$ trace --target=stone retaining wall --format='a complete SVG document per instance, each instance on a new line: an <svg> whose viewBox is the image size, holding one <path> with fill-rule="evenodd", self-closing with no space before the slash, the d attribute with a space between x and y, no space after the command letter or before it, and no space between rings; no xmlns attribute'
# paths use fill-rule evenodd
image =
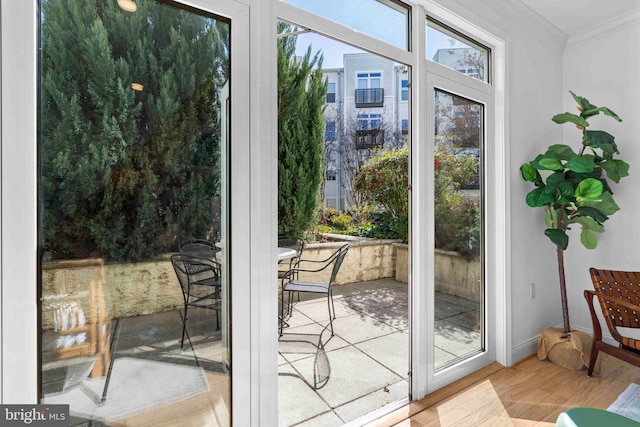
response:
<svg viewBox="0 0 640 427"><path fill-rule="evenodd" d="M42 291L43 299L43 329L53 328L53 301L60 295L83 293L87 298L78 298L78 304L86 313L97 312L95 304L110 318L148 314L173 310L182 307L182 293L170 260L170 254L166 254L155 260L137 263L104 264L101 259L93 259L66 261L52 261L43 263ZM336 279L335 285L392 277L401 282L408 282L408 245L389 240L356 239L349 241L350 247ZM479 289L480 269L479 262L469 262L453 252L436 251L436 290L471 299L477 299ZM303 258L320 260L328 257L345 242L313 243L305 245ZM319 274L306 276L307 279L327 280L330 274L328 270ZM301 268L313 267L314 263L302 263Z"/></svg>
<svg viewBox="0 0 640 427"><path fill-rule="evenodd" d="M456 252L447 251L436 249L434 262L435 274L435 290L441 292L473 300L477 300L480 296L481 276L481 268L479 260L468 260L460 255ZM396 264L395 279L402 282L408 282L408 245L395 243L394 244L396 255Z"/></svg>

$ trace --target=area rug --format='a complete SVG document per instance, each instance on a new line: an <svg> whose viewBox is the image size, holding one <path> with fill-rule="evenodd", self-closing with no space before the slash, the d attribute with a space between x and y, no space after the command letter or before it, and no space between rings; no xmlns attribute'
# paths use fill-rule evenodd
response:
<svg viewBox="0 0 640 427"><path fill-rule="evenodd" d="M172 403L209 390L209 386L203 369L192 364L168 363L155 360L148 360L125 357L119 357L114 360L106 401L102 404L97 403L102 395L106 378L94 379L87 379L78 385L64 392L46 396L42 403L51 404L70 404L70 415L78 417L106 422L152 408Z"/></svg>
<svg viewBox="0 0 640 427"><path fill-rule="evenodd" d="M626 389L607 410L634 420L640 423L640 385L634 383L629 385Z"/></svg>

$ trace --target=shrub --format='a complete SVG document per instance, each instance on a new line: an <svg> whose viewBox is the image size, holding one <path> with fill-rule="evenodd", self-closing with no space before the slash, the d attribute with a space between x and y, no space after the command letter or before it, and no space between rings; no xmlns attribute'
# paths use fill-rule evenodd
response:
<svg viewBox="0 0 640 427"><path fill-rule="evenodd" d="M390 227L402 240L407 240L408 234L408 148L405 147L379 154L367 161L357 174L354 185L354 191L358 193L366 203L379 207L384 212L390 216Z"/></svg>

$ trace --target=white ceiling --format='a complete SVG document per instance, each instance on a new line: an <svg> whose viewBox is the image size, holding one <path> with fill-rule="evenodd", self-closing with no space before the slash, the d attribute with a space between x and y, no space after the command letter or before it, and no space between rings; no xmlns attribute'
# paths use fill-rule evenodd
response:
<svg viewBox="0 0 640 427"><path fill-rule="evenodd" d="M523 0L519 0L524 4L569 37L591 29L610 20L627 14L633 10L640 9L640 1L636 0Z"/></svg>

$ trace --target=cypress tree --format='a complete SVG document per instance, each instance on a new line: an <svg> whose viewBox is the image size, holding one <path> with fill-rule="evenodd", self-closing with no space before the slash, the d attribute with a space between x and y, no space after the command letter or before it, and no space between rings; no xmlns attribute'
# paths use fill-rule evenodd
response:
<svg viewBox="0 0 640 427"><path fill-rule="evenodd" d="M312 56L310 45L303 58L296 58L295 51L297 36L291 35L278 38L278 174L279 182L278 205L278 233L299 239L315 220L320 202L319 197L323 166L322 155L324 144L324 104L327 88L327 83L322 74L322 55L318 51ZM279 34L290 32L293 27L284 23L279 23Z"/></svg>
<svg viewBox="0 0 640 427"><path fill-rule="evenodd" d="M219 102L215 91L228 80L228 24L155 2L139 1L136 13L123 12L115 2L92 0L42 0L42 41L41 136L40 147L43 248L55 258L81 257L94 252L108 260L140 260L174 248L179 240L192 236L205 237L215 231L215 217L212 213L212 203L220 197ZM144 84L143 91L133 91L132 82Z"/></svg>

